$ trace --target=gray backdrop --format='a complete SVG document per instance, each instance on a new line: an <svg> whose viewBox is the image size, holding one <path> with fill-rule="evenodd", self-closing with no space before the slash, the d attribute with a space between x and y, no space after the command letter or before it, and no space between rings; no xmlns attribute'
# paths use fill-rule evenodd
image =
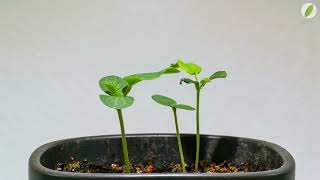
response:
<svg viewBox="0 0 320 180"><path fill-rule="evenodd" d="M201 104L201 132L207 134L221 134L256 138L274 142L288 149L295 157L297 164L297 179L315 179L319 162L320 142L318 105L320 98L319 71L320 59L319 42L320 18L319 14L313 19L306 19L301 16L300 9L305 0L264 0L251 1L247 0L235 1L183 0L89 1L32 1L0 0L0 7L0 151L0 180L18 180L27 179L27 165L28 157L35 148L47 142L70 137L120 133L116 112L103 106L100 102L98 96L101 92L97 83L102 76L113 74L124 75L161 69L181 58L199 63L204 67L201 77L209 76L214 71L224 69L230 74L226 80L218 80L210 84L203 90ZM158 93L174 97L179 101L191 104L195 103L195 92L192 86L178 84L178 79L187 75L181 74L164 77L158 80L143 83L133 89L132 94L136 100L134 106L124 111L125 124L127 133L175 132L171 111L154 103L150 98L151 94ZM195 113L180 112L181 133L195 133ZM315 0L316 5L320 8L320 2Z"/></svg>

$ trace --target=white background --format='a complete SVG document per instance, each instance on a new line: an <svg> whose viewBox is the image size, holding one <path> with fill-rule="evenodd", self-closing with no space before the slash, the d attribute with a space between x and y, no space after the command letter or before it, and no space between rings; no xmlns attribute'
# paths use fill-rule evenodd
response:
<svg viewBox="0 0 320 180"><path fill-rule="evenodd" d="M180 0L92 1L32 1L0 0L0 173L1 180L27 180L27 159L35 148L47 142L70 137L120 133L116 112L103 106L97 97L101 92L97 83L101 77L112 74L125 75L162 69L179 58L193 61L203 66L202 78L215 71L224 69L229 72L227 80L219 80L207 85L202 94L201 107L201 132L205 134L221 134L256 138L274 142L286 148L295 157L297 165L297 180L315 179L318 171L320 146L319 138L320 64L320 14L311 19L301 17L300 8L305 1L295 0L280 1L276 0L239 1L223 0ZM153 94L158 93L174 97L181 102L195 104L195 93L192 86L178 84L178 79L187 75L181 74L164 77L158 80L142 83L135 87L131 94L136 100L134 106L124 111L125 124L127 133L174 132L174 125L170 110L156 104L149 98ZM182 133L195 133L195 114L188 112L180 112L180 126ZM315 1L315 5L320 7L320 1Z"/></svg>

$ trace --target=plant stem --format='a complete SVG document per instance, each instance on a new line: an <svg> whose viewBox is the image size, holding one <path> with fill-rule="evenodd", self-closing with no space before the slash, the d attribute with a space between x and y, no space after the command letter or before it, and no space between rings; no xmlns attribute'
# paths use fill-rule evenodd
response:
<svg viewBox="0 0 320 180"><path fill-rule="evenodd" d="M198 79L198 78L197 74L193 75L195 76L195 80L198 82L199 82Z"/></svg>
<svg viewBox="0 0 320 180"><path fill-rule="evenodd" d="M196 135L196 155L195 168L195 172L198 173L199 156L200 150L200 135L199 118L199 112L200 96L200 88L197 88L197 98L196 102L197 100L196 109L196 132L197 130Z"/></svg>
<svg viewBox="0 0 320 180"><path fill-rule="evenodd" d="M183 172L186 173L185 163L184 158L182 146L181 141L179 130L178 122L177 117L176 108L171 108L173 109L175 122L176 132L178 144L180 156L180 158L182 166Z"/></svg>
<svg viewBox="0 0 320 180"><path fill-rule="evenodd" d="M122 113L121 109L117 109L120 125L121 129L122 145L124 158L125 164L124 171L125 173L129 173L130 172L130 168L128 152L127 146L126 137L124 126L123 120Z"/></svg>

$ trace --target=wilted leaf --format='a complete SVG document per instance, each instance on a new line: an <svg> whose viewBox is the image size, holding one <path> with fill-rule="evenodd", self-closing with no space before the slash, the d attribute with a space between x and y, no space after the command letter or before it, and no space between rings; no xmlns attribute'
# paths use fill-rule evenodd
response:
<svg viewBox="0 0 320 180"><path fill-rule="evenodd" d="M162 105L163 105L167 106L172 107L172 105L176 104L176 101L168 97L160 95L153 95L152 98L153 100Z"/></svg>
<svg viewBox="0 0 320 180"><path fill-rule="evenodd" d="M111 108L118 109L123 109L128 107L132 105L134 101L134 98L129 96L123 97L110 96L104 95L100 95L100 98L103 103L104 104L109 107Z"/></svg>

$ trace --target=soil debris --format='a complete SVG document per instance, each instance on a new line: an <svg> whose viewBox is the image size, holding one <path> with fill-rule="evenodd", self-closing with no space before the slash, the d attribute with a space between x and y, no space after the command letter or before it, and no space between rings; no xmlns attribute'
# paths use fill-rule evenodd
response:
<svg viewBox="0 0 320 180"><path fill-rule="evenodd" d="M79 161L76 160L72 157L68 163L58 163L55 168L55 170L60 171L70 172L89 173L123 173L124 165L117 163L110 164L102 163L96 163L90 162L86 159ZM199 172L204 173L231 173L250 172L254 172L270 170L266 167L258 166L254 166L248 163L239 164L235 164L229 161L216 162L212 162L200 161L199 164ZM182 167L180 163L170 163L169 167L163 168L157 167L149 162L144 164L136 164L132 163L130 167L130 172L133 173L182 173ZM194 173L194 164L186 164L186 168L188 173Z"/></svg>

